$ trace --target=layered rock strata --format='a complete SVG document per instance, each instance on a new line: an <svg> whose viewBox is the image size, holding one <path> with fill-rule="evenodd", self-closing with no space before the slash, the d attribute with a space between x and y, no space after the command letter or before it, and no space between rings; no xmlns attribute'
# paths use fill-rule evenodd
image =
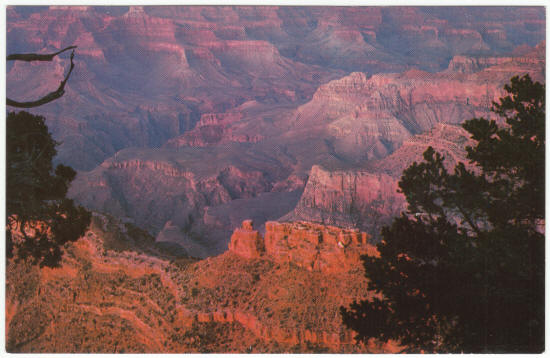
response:
<svg viewBox="0 0 550 358"><path fill-rule="evenodd" d="M377 240L380 227L389 224L392 218L407 209L404 195L398 191L398 182L404 170L414 162L422 162L424 151L430 146L445 157L445 167L451 171L460 161L468 167L472 167L466 157L465 147L474 144L469 135L463 128L457 125L438 123L428 132L411 137L404 142L401 147L384 159L371 162L363 168L344 169L332 170L319 165L313 165L303 193L294 210L281 218L284 222L302 220L346 227L357 227L370 233Z"/></svg>
<svg viewBox="0 0 550 358"><path fill-rule="evenodd" d="M228 250L246 258L258 258L264 256L279 263L291 263L310 271L319 271L329 273L346 272L361 267L360 256L364 254L374 256L378 255L375 246L369 243L370 236L366 233L355 229L347 229L306 222L281 223L273 221L265 222L265 238L262 237L258 231L253 229L252 220L245 220L241 228L237 228L232 235Z"/></svg>
<svg viewBox="0 0 550 358"><path fill-rule="evenodd" d="M501 87L514 75L528 73L535 79L544 81L544 12L542 8L500 8L473 10L469 8L427 8L337 7L326 8L264 7L187 7L41 8L9 7L7 23L7 52L47 52L77 43L76 69L62 98L35 110L46 116L50 130L60 144L56 161L81 169L69 195L88 208L131 219L161 240L179 243L193 255L202 257L222 253L235 223L252 216L257 222L278 219L293 210L291 220L313 220L321 223L358 226L375 236L378 215L366 215L365 206L384 216L393 210L385 204L388 178L374 172L367 175L369 162L389 156L412 137L440 123L460 124L465 119L487 115L490 104L502 94ZM38 98L57 86L67 67L68 54L38 66L19 61L7 65L7 94L14 98ZM382 183L381 195L361 202L349 184L339 194L330 175L333 171L347 183L357 177L377 190L376 180ZM232 215L245 201L263 209L261 215ZM290 192L303 192L308 175L312 178L298 207ZM362 168L348 176L349 169Z"/></svg>
<svg viewBox="0 0 550 358"><path fill-rule="evenodd" d="M199 261L185 256L175 256L171 247L158 244L144 231L106 216L94 214L89 231L80 239L65 246L61 266L57 268L42 268L8 260L6 290L6 339L9 352L104 353L181 353L186 352L255 353L366 353L397 352L400 348L394 341L384 345L372 340L365 344L355 344L353 332L342 325L338 309L360 298L371 297L361 265L344 271L330 247L345 251L364 246L366 235L359 232L304 223L269 223L268 227L269 245L263 250L256 245L253 252L245 248L249 244L265 243L250 221L246 221L234 235L232 249L218 256ZM291 261L282 256L279 245L285 246L287 241L297 242L290 250L304 254L307 247L300 247L301 242L317 243L318 250L330 253L332 270L302 267L300 261Z"/></svg>

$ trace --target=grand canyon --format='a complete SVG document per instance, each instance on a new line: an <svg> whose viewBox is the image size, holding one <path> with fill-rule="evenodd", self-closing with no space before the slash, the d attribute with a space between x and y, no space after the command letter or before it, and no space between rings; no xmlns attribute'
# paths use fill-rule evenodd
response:
<svg viewBox="0 0 550 358"><path fill-rule="evenodd" d="M293 352L376 353L401 351L400 341L356 343L353 332L342 326L338 308L376 293L368 292L360 255L376 256L381 229L408 207L397 185L403 171L431 146L446 157L448 166L467 161L465 147L471 139L460 123L475 117L496 118L489 108L503 93L503 87L513 76L526 74L544 84L545 75L545 12L543 7L322 7L262 6L8 6L7 11L7 53L50 53L75 44L75 68L61 99L29 111L42 116L59 146L55 161L73 167L78 173L67 195L94 213L87 233L75 243L66 244L60 268L42 268L8 260L6 282L6 346L9 352ZM19 100L37 99L57 87L67 70L68 52L45 63L7 62L7 97Z"/></svg>

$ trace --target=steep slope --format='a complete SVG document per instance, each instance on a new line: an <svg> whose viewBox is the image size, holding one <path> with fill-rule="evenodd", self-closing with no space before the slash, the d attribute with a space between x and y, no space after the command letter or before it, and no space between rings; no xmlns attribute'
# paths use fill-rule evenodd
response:
<svg viewBox="0 0 550 358"><path fill-rule="evenodd" d="M162 249L153 246L153 240L148 234L130 225L121 223L108 217L94 215L90 229L83 238L66 246L61 267L53 269L36 267L10 261L7 265L6 296L6 347L9 352L150 352L164 349L165 340L172 332L177 311L175 303L175 288L166 271L170 264L169 256L161 253ZM189 260L182 257L183 262Z"/></svg>
<svg viewBox="0 0 550 358"><path fill-rule="evenodd" d="M248 220L233 234L230 245L231 250L219 256L200 261L184 256L175 256L172 249L154 245L150 236L134 227L100 215L94 215L92 226L83 238L66 246L62 266L56 269L31 267L22 263L8 262L6 296L6 338L8 352L149 352L154 353L211 352L391 352L400 348L396 344L380 345L373 341L367 346L353 343L353 333L343 328L339 315L339 307L368 294L365 280L358 257L361 253L376 254L365 233L306 223L268 223L264 240ZM253 238L266 249L254 255L246 255Z"/></svg>
<svg viewBox="0 0 550 358"><path fill-rule="evenodd" d="M307 138L314 135L321 136L331 143L335 154L345 162L356 163L366 159L378 159L389 154L399 147L403 141L412 135L429 130L437 123L447 123L456 124L470 118L489 115L490 102L497 100L503 94L502 87L513 75L528 73L534 78L541 79L540 57L528 57L505 59L500 63L482 68L482 70L467 74L448 72L431 73L413 70L398 74L379 74L368 77L363 73L353 73L345 77L320 86L311 101L299 107L285 123L290 128L294 137L301 135Z"/></svg>
<svg viewBox="0 0 550 358"><path fill-rule="evenodd" d="M389 223L390 219L405 208L405 201L403 196L397 193L397 178L383 173L357 169L339 170L329 170L319 166L313 166L307 184L299 201L293 211L283 217L282 220L303 220L325 224L336 225L348 227L358 227L376 236L380 227Z"/></svg>
<svg viewBox="0 0 550 358"><path fill-rule="evenodd" d="M381 160L371 163L372 171L385 173L395 178L399 178L404 170L414 162L419 162L423 160L423 152L430 146L435 150L444 156L446 168L451 171L460 161L468 167L470 165L466 157L466 146L476 145L469 133L460 126L447 124L438 124L428 132L417 135L404 142L402 146L389 156Z"/></svg>
<svg viewBox="0 0 550 358"><path fill-rule="evenodd" d="M287 191L294 191L301 188L302 183L287 183L292 170L289 164L289 158L281 151L266 153L256 151L249 144L229 143L222 152L219 148L187 148L176 151L166 150L130 149L122 151L91 172L78 175L71 187L69 195L93 210L110 213L122 217L129 217L156 236L165 227L175 226L177 234L167 241L173 241L188 249L191 254L202 257L223 252L227 246L228 234L226 226L219 232L211 231L209 221L204 218L207 208L227 204L234 200L255 198L262 193L273 192L271 196L275 212L280 212L277 193L281 193L281 198L285 197ZM266 210L269 217L270 209L268 204ZM297 200L290 197L291 202Z"/></svg>
<svg viewBox="0 0 550 358"><path fill-rule="evenodd" d="M406 209L406 202L404 196L398 192L398 183L403 171L414 162L419 162L423 160L422 155L429 145L445 157L446 167L451 170L459 162L463 162L468 166L465 147L473 144L468 133L460 126L448 124L437 124L434 128L425 133L414 136L405 141L400 148L384 159L372 162L362 169L331 170L318 166L313 166L303 193L295 209L281 219L284 220L301 220L350 227L360 228L372 234L377 241L380 228L390 223L391 219Z"/></svg>

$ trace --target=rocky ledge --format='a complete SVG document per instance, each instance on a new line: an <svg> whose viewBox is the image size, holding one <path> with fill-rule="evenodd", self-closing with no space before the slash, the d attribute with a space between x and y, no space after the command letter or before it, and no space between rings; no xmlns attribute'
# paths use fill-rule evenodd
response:
<svg viewBox="0 0 550 358"><path fill-rule="evenodd" d="M235 229L229 244L229 250L245 258L253 258L264 257L280 263L286 262L295 264L310 271L335 272L347 272L361 267L360 255L378 256L378 252L375 246L369 243L370 236L366 233L355 229L347 229L306 222L295 222L281 223L273 221L265 222L265 239L258 231L254 230L252 220L245 220L240 228Z"/></svg>

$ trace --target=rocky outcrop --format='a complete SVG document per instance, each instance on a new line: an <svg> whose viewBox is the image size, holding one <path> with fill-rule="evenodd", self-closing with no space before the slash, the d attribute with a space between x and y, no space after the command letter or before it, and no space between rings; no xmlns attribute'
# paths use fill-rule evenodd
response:
<svg viewBox="0 0 550 358"><path fill-rule="evenodd" d="M400 74L375 74L369 77L366 73L354 72L347 76L320 86L313 96L312 100L299 107L287 122L289 127L306 138L315 134L317 138L324 138L333 157L347 164L352 163L358 166L366 160L379 159L391 154L406 140L412 136L429 130L438 123L458 124L469 118L489 115L490 104L504 94L502 87L514 74L527 72L534 76L541 72L538 58L524 57L531 60L524 62L510 62L515 65L510 67L508 62L500 63L470 71L460 72L457 59L452 72L431 73L418 70L410 70ZM326 164L321 161L314 164Z"/></svg>
<svg viewBox="0 0 550 358"><path fill-rule="evenodd" d="M467 167L471 166L466 157L465 147L474 144L469 135L461 126L440 123L428 132L410 137L394 152L386 158L371 162L365 169L329 169L316 165L312 167L305 189L295 209L281 220L302 220L347 227L358 227L377 237L381 227L388 224L391 219L406 209L405 197L398 190L398 182L404 170L414 162L422 161L424 151L430 146L445 157L445 166L450 171L460 162L465 163Z"/></svg>
<svg viewBox="0 0 550 358"><path fill-rule="evenodd" d="M201 127L209 125L217 125L223 123L229 123L237 121L242 119L242 114L237 112L234 113L230 112L228 113L208 113L202 114L200 119L198 123L197 122L197 127Z"/></svg>
<svg viewBox="0 0 550 358"><path fill-rule="evenodd" d="M204 147L226 142L251 143L256 143L262 140L264 137L263 135L233 134L233 130L228 124L224 123L223 124L203 125L197 127L191 131L187 132L183 135L172 139L166 142L164 146L166 148L176 148L184 146L199 147Z"/></svg>
<svg viewBox="0 0 550 358"><path fill-rule="evenodd" d="M332 226L328 226L305 222L286 223L266 222L265 240L266 254L280 262L291 262L305 269L319 271L327 273L346 272L356 269L361 265L360 255L378 256L375 246L369 243L369 236L364 232L360 232L356 229L344 229Z"/></svg>
<svg viewBox="0 0 550 358"><path fill-rule="evenodd" d="M200 323L223 324L230 322L237 322L254 333L259 340L268 344L289 345L319 352L396 352L399 348L395 341L385 345L372 341L365 345L354 342L354 333L341 325L338 311L340 306L347 306L357 295L370 297L373 293L366 291L366 283L358 253L377 255L376 248L366 243L370 238L366 234L355 231L303 222L288 223L268 222L265 229L265 249L252 258L230 246L230 250L219 256L199 262L182 277L181 286L197 287L196 294L187 295L191 302L182 313L182 320L188 326ZM258 238L249 221L245 221L240 229L235 231L232 241L244 238L243 233L255 236L247 242L257 242Z"/></svg>
<svg viewBox="0 0 550 358"><path fill-rule="evenodd" d="M449 61L448 71L463 73L471 73L478 72L488 67L507 64L538 65L542 64L546 61L542 56L542 58L526 56L522 57L480 57L458 56L454 56L450 62Z"/></svg>
<svg viewBox="0 0 550 358"><path fill-rule="evenodd" d="M242 222L242 227L235 229L231 237L228 249L246 258L251 258L258 257L265 251L263 240L258 231L253 229L253 224L252 220L246 220Z"/></svg>
<svg viewBox="0 0 550 358"><path fill-rule="evenodd" d="M382 225L387 224L391 218L406 208L403 195L398 193L397 178L381 172L365 170L329 170L320 166L313 166L307 183L303 193L295 209L282 219L287 220L305 220L319 223L349 227L357 227L376 235Z"/></svg>
<svg viewBox="0 0 550 358"><path fill-rule="evenodd" d="M229 141L244 142L255 142L259 139L251 138L247 138L239 140L231 135L232 130L230 127L231 124L242 119L242 113L236 112L230 112L226 113L206 113L202 114L194 129L182 135L169 140L164 145L165 148L175 148L183 146L197 146L201 147L216 144L225 139Z"/></svg>
<svg viewBox="0 0 550 358"><path fill-rule="evenodd" d="M376 249L369 241L369 236L364 232L354 229L344 229L333 226L328 226L305 222L281 223L270 221L265 223L265 239L253 228L251 220L244 220L241 228L237 228L232 235L229 250L237 255L247 258L257 258L265 256L274 261L284 263L291 263L310 271L320 271L326 273L333 273L346 272L356 269L361 265L360 256L365 254L373 256L379 255Z"/></svg>
<svg viewBox="0 0 550 358"><path fill-rule="evenodd" d="M470 134L460 126L447 124L438 124L428 132L414 136L404 142L402 146L388 157L372 163L371 171L384 173L395 179L400 178L404 170L414 162L419 162L423 160L423 152L430 146L436 151L443 155L445 159L444 166L449 170L453 170L456 165L460 162L464 163L467 167L472 167L466 157L466 146L472 146L476 144L471 138Z"/></svg>

